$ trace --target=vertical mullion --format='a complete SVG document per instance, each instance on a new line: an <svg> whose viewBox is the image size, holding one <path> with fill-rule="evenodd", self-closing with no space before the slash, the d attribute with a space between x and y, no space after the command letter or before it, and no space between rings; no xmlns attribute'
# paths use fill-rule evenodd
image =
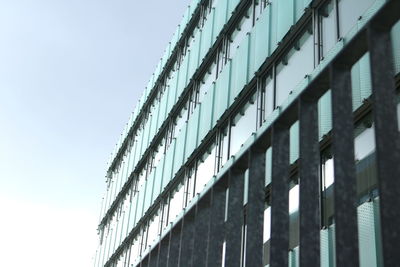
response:
<svg viewBox="0 0 400 267"><path fill-rule="evenodd" d="M209 225L211 213L210 212L210 195L209 194L202 196L204 197L198 201L196 209L195 223L194 244L192 260L192 266L206 266L207 249L209 240Z"/></svg>
<svg viewBox="0 0 400 267"><path fill-rule="evenodd" d="M207 257L208 266L221 266L222 260L222 249L224 238L224 226L225 210L226 190L225 186L218 184L213 187L212 192L212 198L211 211L212 215L210 219L210 235L212 238L209 243Z"/></svg>
<svg viewBox="0 0 400 267"><path fill-rule="evenodd" d="M225 262L225 266L233 267L240 266L241 252L241 241L243 221L243 203L244 181L244 173L239 170L230 169L229 174L229 180L228 203L228 213L227 220L225 225L226 233L226 247Z"/></svg>
<svg viewBox="0 0 400 267"><path fill-rule="evenodd" d="M263 227L264 217L265 195L265 158L266 156L265 151L254 149L252 149L249 154L249 173L248 192L248 196L246 220L247 224L246 247L246 266L262 266L263 262Z"/></svg>
<svg viewBox="0 0 400 267"><path fill-rule="evenodd" d="M302 97L299 102L300 148L300 164L299 168L300 178L300 190L299 199L300 206L299 210L300 218L300 267L315 267L320 266L320 188L319 173L320 157L318 129L318 104L317 100L311 100L309 101Z"/></svg>
<svg viewBox="0 0 400 267"><path fill-rule="evenodd" d="M179 266L184 267L189 267L191 263L192 256L193 250L193 245L194 223L194 215L195 217L194 211L191 211L185 215L182 226L183 228L181 238L181 244L179 260Z"/></svg>
<svg viewBox="0 0 400 267"><path fill-rule="evenodd" d="M337 267L345 267L343 266L355 267L359 266L358 237L357 204L356 173L354 155L354 125L352 103L352 94L350 66L346 66L339 64L333 64L330 69L332 98L333 140L334 166L335 181L334 186L334 201L336 232L336 263Z"/></svg>
<svg viewBox="0 0 400 267"><path fill-rule="evenodd" d="M390 38L390 29L377 29L369 26L368 33L373 93L373 109L375 125L375 134L377 161L377 170L379 187L380 203L380 211L383 253L384 262L385 266L394 266L398 264L400 260L400 255L397 248L400 241L399 224L400 226L400 200L399 196L400 188L400 147L395 98L396 100L396 94L392 61L392 48Z"/></svg>
<svg viewBox="0 0 400 267"><path fill-rule="evenodd" d="M289 216L288 212L289 188L289 128L279 125L275 123L272 130L272 176L271 209L271 228L270 267L288 267L289 232Z"/></svg>

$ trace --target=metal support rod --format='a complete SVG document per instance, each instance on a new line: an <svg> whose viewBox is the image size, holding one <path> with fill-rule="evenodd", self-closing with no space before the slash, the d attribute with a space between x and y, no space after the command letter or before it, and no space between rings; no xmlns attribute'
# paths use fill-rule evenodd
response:
<svg viewBox="0 0 400 267"><path fill-rule="evenodd" d="M288 213L289 183L289 128L279 125L275 123L272 130L272 175L271 210L271 232L270 263L270 267L288 267L289 232L289 217Z"/></svg>
<svg viewBox="0 0 400 267"><path fill-rule="evenodd" d="M383 258L385 266L396 266L400 261L400 255L398 252L398 247L400 243L400 196L400 142L396 110L396 96L394 79L392 47L390 39L390 29L380 29L376 26L370 26L368 29L368 36L370 56L373 93L373 108L375 127L375 132L377 167L380 200L380 211L383 252Z"/></svg>
<svg viewBox="0 0 400 267"><path fill-rule="evenodd" d="M249 171L248 194L248 198L246 220L247 224L246 247L246 266L263 266L263 228L264 218L265 196L265 171L266 151L253 149L249 152Z"/></svg>
<svg viewBox="0 0 400 267"><path fill-rule="evenodd" d="M358 236L357 205L356 174L354 152L354 125L352 105L352 94L350 66L346 66L334 63L330 66L330 70L332 97L333 136L334 172L335 176L334 191L334 201L336 232L336 267L359 267Z"/></svg>
<svg viewBox="0 0 400 267"><path fill-rule="evenodd" d="M299 157L300 161L299 171L300 177L299 211L300 219L300 257L299 259L301 267L315 267L320 266L320 180L319 176L320 156L318 133L318 103L317 99L305 99L303 96L299 101L299 125L300 129L299 133L300 153Z"/></svg>

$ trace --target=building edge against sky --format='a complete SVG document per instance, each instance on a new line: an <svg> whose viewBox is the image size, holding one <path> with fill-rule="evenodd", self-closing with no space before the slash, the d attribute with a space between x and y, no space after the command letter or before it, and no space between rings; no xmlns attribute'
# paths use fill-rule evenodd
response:
<svg viewBox="0 0 400 267"><path fill-rule="evenodd" d="M253 142L255 134L266 128L289 107L292 100L303 91L369 21L387 0L313 0L247 0L193 0L185 14L126 126L107 166L107 187L102 206L99 227L100 240L95 259L95 266L137 266L168 233L189 207L195 205L204 192L245 147ZM355 118L354 139L354 156L356 160L360 266L382 266L380 242L379 199L376 174L375 131L371 105L372 86L369 53L365 53L351 69L352 104ZM333 187L335 179L331 146L332 126L331 93L329 89L318 101L318 133L321 146L320 180L321 208L321 266L335 266L335 221L333 201ZM290 216L288 257L293 266L298 266L299 249L299 174L298 170L299 146L299 122L290 127L289 145L291 170L288 210ZM271 205L267 192L264 215L263 265L269 265ZM400 70L400 22L392 28L393 59L397 82ZM270 148L265 151L265 181L266 191L270 190L272 153ZM243 179L243 208L248 204L249 171L245 171ZM242 248L241 262L246 262ZM225 218L229 215L226 207Z"/></svg>

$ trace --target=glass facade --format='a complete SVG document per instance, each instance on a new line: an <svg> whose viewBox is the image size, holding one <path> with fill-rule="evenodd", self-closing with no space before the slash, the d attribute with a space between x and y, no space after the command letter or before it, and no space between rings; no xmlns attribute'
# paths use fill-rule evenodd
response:
<svg viewBox="0 0 400 267"><path fill-rule="evenodd" d="M130 118L111 156L106 175L106 192L103 198L98 230L99 240L94 267L138 267L141 261L149 259L148 254L163 240L189 207L193 206L217 177L224 175L229 165L248 145L253 143L259 131L269 126L290 104L293 97L297 95L318 75L320 68L334 57L361 26L384 4L386 0L328 0L322 1L300 0L254 0L250 1L216 0L192 0L146 89ZM354 159L357 173L358 223L360 255L360 266L381 266L380 227L375 152L375 135L371 97L371 78L369 52L351 67L352 98L355 117L354 132ZM318 120L320 144L321 266L335 266L335 218L334 197L335 176L334 172L335 156L331 149L332 130L331 92L329 91L318 100ZM288 257L290 266L299 266L299 189L302 177L298 175L299 149L299 122L290 127L289 147L291 172L288 195L289 229ZM264 210L263 249L263 263L266 267L270 262L271 217L271 203L269 193L271 189L272 147L265 151L265 184L266 198ZM400 39L399 22L392 29L394 68L399 78ZM241 223L241 266L246 266L246 245L247 226L245 215ZM243 176L244 212L251 208L247 192L252 183L248 169ZM229 251L228 243L224 240L221 244L221 266L225 266ZM225 190L225 218L229 204L229 190ZM400 119L400 104L397 111Z"/></svg>

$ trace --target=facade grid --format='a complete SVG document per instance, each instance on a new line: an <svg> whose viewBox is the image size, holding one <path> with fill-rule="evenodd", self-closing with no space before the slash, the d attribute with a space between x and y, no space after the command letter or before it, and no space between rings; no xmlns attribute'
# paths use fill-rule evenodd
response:
<svg viewBox="0 0 400 267"><path fill-rule="evenodd" d="M399 0L193 0L184 16L128 122L109 160L106 177L106 192L103 198L98 230L99 241L94 267L173 266L394 266L391 262L395 257L389 247L397 241L387 233L400 218L400 214L387 212L386 203L392 194L386 183L393 182L386 177L400 173L391 162L399 157L400 95L398 91L400 82L400 43ZM392 147L383 141L383 132L393 138ZM390 149L392 160L381 159ZM380 106L391 107L393 101L393 113ZM385 94L376 92L382 87L386 88ZM387 35L381 34L382 28L387 29Z"/></svg>

